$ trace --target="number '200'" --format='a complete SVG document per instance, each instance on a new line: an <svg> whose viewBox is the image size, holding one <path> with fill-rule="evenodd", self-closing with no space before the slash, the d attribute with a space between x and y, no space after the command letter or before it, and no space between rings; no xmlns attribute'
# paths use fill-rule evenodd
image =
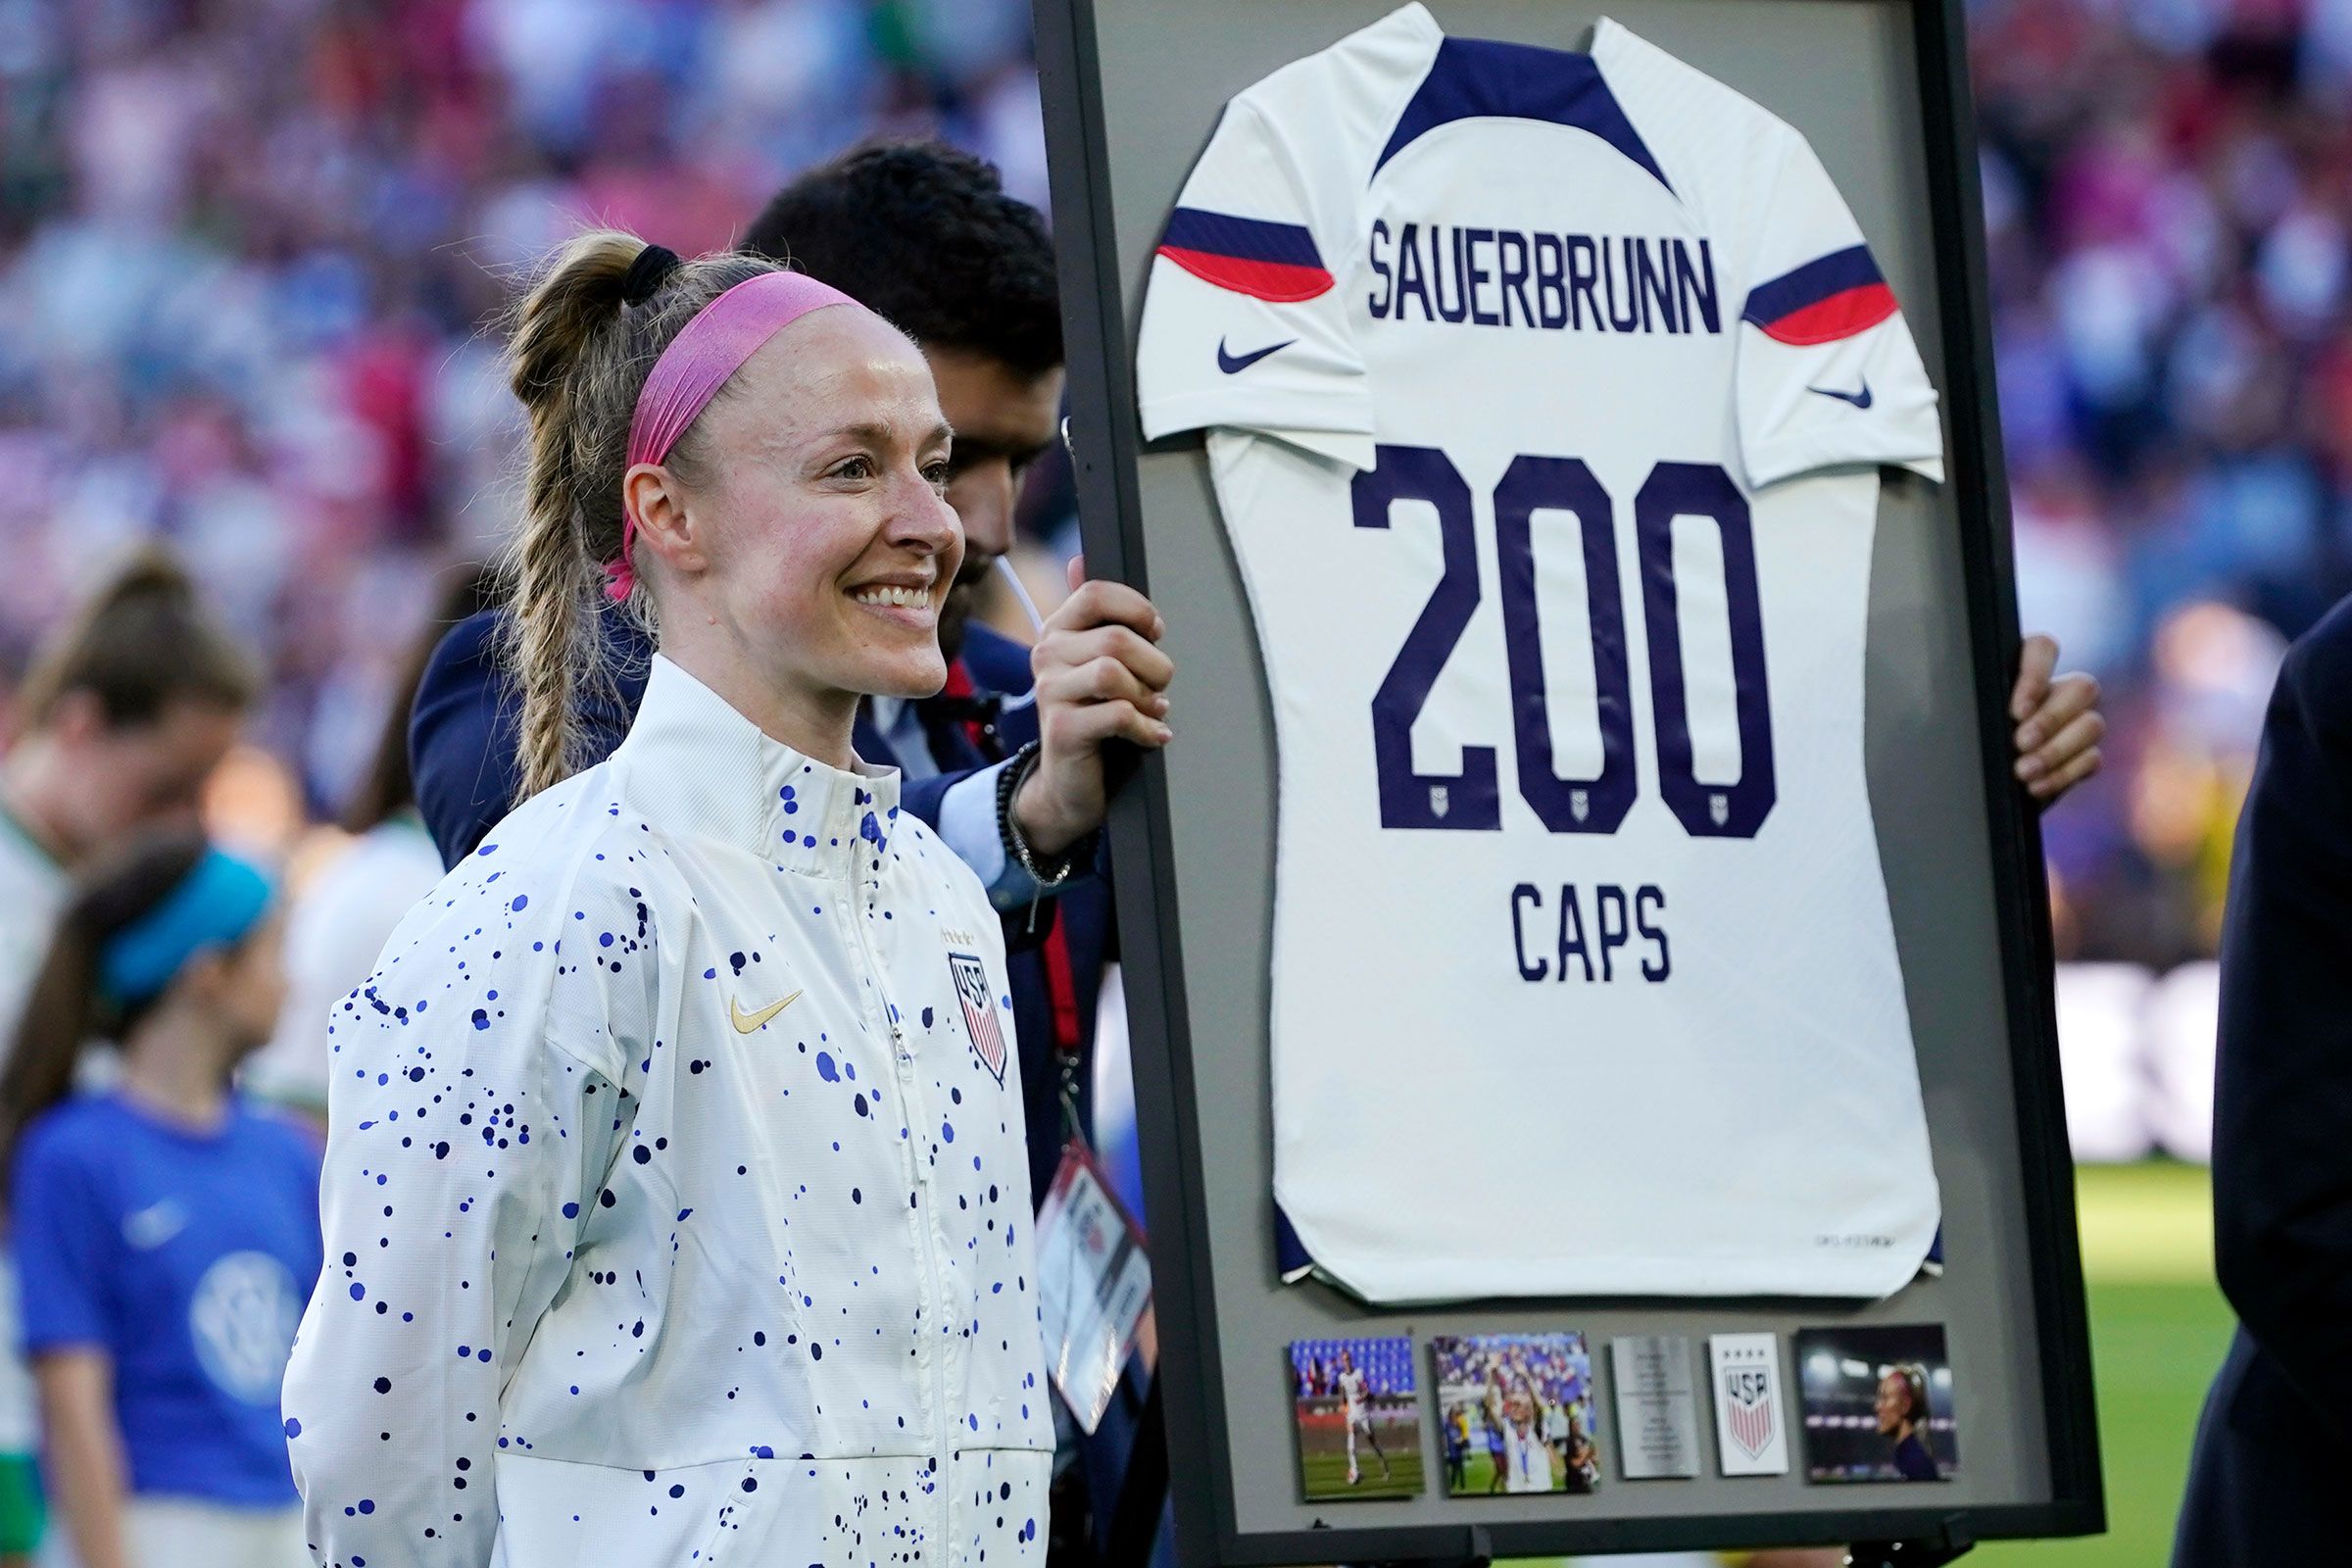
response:
<svg viewBox="0 0 2352 1568"><path fill-rule="evenodd" d="M1564 833L1613 834L1634 804L1639 791L1623 604L1610 498L1582 460L1520 454L1512 460L1493 496L1519 791L1548 830ZM1733 480L1720 466L1660 462L1635 497L1635 517L1660 785L1664 802L1692 836L1750 838L1759 830L1777 799L1765 658L1750 513ZM1444 572L1370 703L1383 828L1495 830L1500 828L1496 753L1491 746L1464 746L1460 773L1421 773L1412 764L1411 728L1481 600L1472 498L1458 470L1442 450L1386 444L1351 485L1354 526L1386 529L1395 502L1414 499L1434 506L1441 525ZM1581 539L1602 762L1593 778L1562 778L1555 767L1541 641L1532 519L1538 510L1573 514ZM1679 514L1713 520L1721 540L1741 772L1736 785L1707 785L1696 778L1688 719L1672 525Z"/></svg>

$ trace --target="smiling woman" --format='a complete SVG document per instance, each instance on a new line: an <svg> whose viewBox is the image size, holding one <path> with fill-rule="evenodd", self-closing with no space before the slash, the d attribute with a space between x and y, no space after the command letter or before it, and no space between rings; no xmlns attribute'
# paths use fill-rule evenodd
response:
<svg viewBox="0 0 2352 1568"><path fill-rule="evenodd" d="M976 876L897 805L899 776L854 757L850 730L860 694L926 697L945 683L938 615L963 548L946 488L952 439L921 354L882 318L813 281L733 254L687 263L622 234L593 232L562 251L518 311L510 359L533 436L514 597L530 796L402 923L370 980L338 1007L323 1206L328 1266L305 1316L285 1385L285 1426L314 1550L338 1563L569 1565L583 1550L634 1564L844 1560L889 1549L943 1563L1041 1562L1053 1438L1037 1325L1021 1093L1000 928ZM655 626L659 648L634 728L609 760L566 777L571 719L611 598Z"/></svg>
<svg viewBox="0 0 2352 1568"><path fill-rule="evenodd" d="M607 229L575 238L517 313L512 354L514 385L533 421L526 526L516 555L513 659L522 678L526 795L569 772L577 688L599 678L595 585L667 632L661 645L763 722L780 722L806 743L838 728L826 760L843 764L857 695L929 696L945 682L934 603L961 561L961 533L943 498L951 440L924 359L905 335L832 288L755 257L730 253L682 264L672 253ZM848 621L842 598L906 634L876 641L877 626ZM896 604L858 603L858 591L898 589Z"/></svg>
<svg viewBox="0 0 2352 1568"><path fill-rule="evenodd" d="M791 273L770 272L723 295L703 319L734 307L786 319L732 371L735 392L697 420L697 460L680 472L633 445L621 487L624 513L662 608L662 649L765 729L838 767L850 764L850 729L858 696L931 697L947 679L938 638L938 608L963 555L960 529L944 497L951 438L920 352L897 329L824 286Z"/></svg>

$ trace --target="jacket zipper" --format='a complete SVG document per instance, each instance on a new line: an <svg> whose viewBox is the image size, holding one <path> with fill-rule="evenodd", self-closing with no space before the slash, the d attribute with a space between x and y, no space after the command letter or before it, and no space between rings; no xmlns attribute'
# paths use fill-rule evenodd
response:
<svg viewBox="0 0 2352 1568"><path fill-rule="evenodd" d="M952 1492L949 1413L946 1387L946 1361L953 1348L945 1327L945 1291L934 1239L934 1207L927 1201L916 1215L922 1250L923 1300L930 1365L930 1395L935 1471L932 1481L938 1498L939 1563L950 1563ZM912 1176L928 1200L934 1181L918 1148L917 1093L911 1054L906 1045L901 1012L890 993L889 978L867 931L868 923L858 909L858 896L862 890L859 860L871 855L873 875L878 884L883 871L880 854L861 838L853 846L851 898L843 906L867 964L891 1038L891 1054L909 1136L903 1140Z"/></svg>

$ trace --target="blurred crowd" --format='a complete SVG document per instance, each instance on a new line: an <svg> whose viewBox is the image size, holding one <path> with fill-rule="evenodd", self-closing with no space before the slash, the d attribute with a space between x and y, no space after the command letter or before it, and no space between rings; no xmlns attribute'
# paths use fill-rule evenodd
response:
<svg viewBox="0 0 2352 1568"><path fill-rule="evenodd" d="M1415 1387L1412 1348L1409 1339L1312 1340L1295 1342L1289 1347L1298 1397L1301 1399L1339 1396L1343 1356L1364 1375L1366 1393L1373 1396L1409 1396Z"/></svg>
<svg viewBox="0 0 2352 1568"><path fill-rule="evenodd" d="M2106 771L2046 822L2065 954L2164 967L2213 950L2232 825L2280 652L2352 583L2352 334L2345 329L2352 273L2352 7L2330 0L1980 0L1969 9L1980 119L2001 405L2016 512L2019 586L2026 624L2057 633L2071 660L2102 677L2112 723Z"/></svg>
<svg viewBox="0 0 2352 1568"><path fill-rule="evenodd" d="M1044 206L1047 185L1025 0L206 0L0 1L0 455L17 476L0 589L0 676L18 672L35 638L129 539L165 535L271 671L252 736L291 781L244 776L254 835L336 811L360 782L401 656L431 605L436 567L493 552L512 519L514 406L496 376L496 317L514 268L591 217L657 237L685 255L726 245L792 172L877 132L936 132L998 163L1013 195Z"/></svg>
<svg viewBox="0 0 2352 1568"><path fill-rule="evenodd" d="M1544 1405L1575 1405L1589 1397L1591 1387L1590 1359L1580 1335L1524 1336L1494 1335L1470 1337L1443 1337L1434 1342L1438 1378L1442 1391L1496 1388L1529 1394Z"/></svg>
<svg viewBox="0 0 2352 1568"><path fill-rule="evenodd" d="M612 220L689 252L725 243L787 174L876 130L933 129L997 161L1014 194L1044 206L1047 184L1024 0L128 0L74 6L0 0L0 450L19 475L0 588L0 676L119 542L168 535L272 671L255 737L291 774L257 810L328 816L360 780L377 712L440 564L491 552L511 519L512 405L494 375L494 318L510 270L584 217ZM2321 0L1977 0L1970 10L2023 611L2107 684L2110 766L2048 824L2067 953L2163 967L2212 949L2230 827L2279 650L2352 581L2352 335L2345 331L2352 275L2352 6Z"/></svg>
<svg viewBox="0 0 2352 1568"><path fill-rule="evenodd" d="M336 836L314 829L367 795L382 718L453 566L494 555L514 519L517 413L497 372L497 317L516 267L585 220L612 221L689 254L725 245L792 173L875 133L935 132L995 162L1012 194L1045 208L1048 188L1026 0L0 0L0 454L14 479L0 585L0 690L14 691L35 645L135 540L166 540L263 669L245 741L212 782L211 817L225 838L294 869ZM2213 953L2231 830L2282 649L2352 585L2352 0L1970 0L1998 366L2023 616L2105 684L2107 769L2046 820L2062 955L2082 961L2063 990L2077 1145L2093 1158L2202 1152ZM1568 1477L1585 1462L1591 1369L1581 1353L1458 1343L1438 1369L1443 1385L1526 1387ZM1047 463L1023 517L1033 545L1069 547L1067 493ZM1367 1367L1375 1391L1411 1387L1410 1355ZM1298 1360L1301 1391L1326 1394L1337 1362ZM1448 1411L1465 1450L1485 1399ZM0 1430L0 1460L29 1443Z"/></svg>
<svg viewBox="0 0 2352 1568"><path fill-rule="evenodd" d="M0 591L0 674L8 674L114 543L168 535L273 672L255 736L292 774L279 808L330 815L360 779L380 704L441 563L491 552L511 519L512 405L494 376L494 318L510 270L584 217L612 220L689 252L725 243L787 174L876 130L934 129L999 163L1014 195L1045 205L1044 159L1024 0L114 0L78 6L0 0L0 447L20 479ZM2230 825L2279 650L2352 581L2352 335L2345 330L2352 276L2352 6L2318 0L1978 0L1970 9L1995 305L1995 328L2025 615L2105 682L2113 724L2108 770L2048 823L2067 953L2162 966L2211 951Z"/></svg>

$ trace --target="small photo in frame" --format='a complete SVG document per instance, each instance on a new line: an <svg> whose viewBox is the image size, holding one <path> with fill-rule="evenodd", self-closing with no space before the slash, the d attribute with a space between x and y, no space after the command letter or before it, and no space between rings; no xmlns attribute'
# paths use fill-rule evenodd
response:
<svg viewBox="0 0 2352 1568"><path fill-rule="evenodd" d="M1435 1336L1433 1345L1447 1496L1505 1495L1535 1493L1590 1494L1598 1487L1600 1466L1594 1420L1592 1370L1585 1337L1576 1333Z"/></svg>
<svg viewBox="0 0 2352 1568"><path fill-rule="evenodd" d="M1901 1325L1800 1330L1794 1337L1796 1368L1801 1391L1807 1478L1815 1483L1930 1482L1953 1479L1959 1467L1952 1373L1941 1325Z"/></svg>
<svg viewBox="0 0 2352 1568"><path fill-rule="evenodd" d="M1302 1491L1308 1501L1418 1496L1425 1485L1413 1349L1409 1337L1303 1340L1290 1345L1289 1355Z"/></svg>

